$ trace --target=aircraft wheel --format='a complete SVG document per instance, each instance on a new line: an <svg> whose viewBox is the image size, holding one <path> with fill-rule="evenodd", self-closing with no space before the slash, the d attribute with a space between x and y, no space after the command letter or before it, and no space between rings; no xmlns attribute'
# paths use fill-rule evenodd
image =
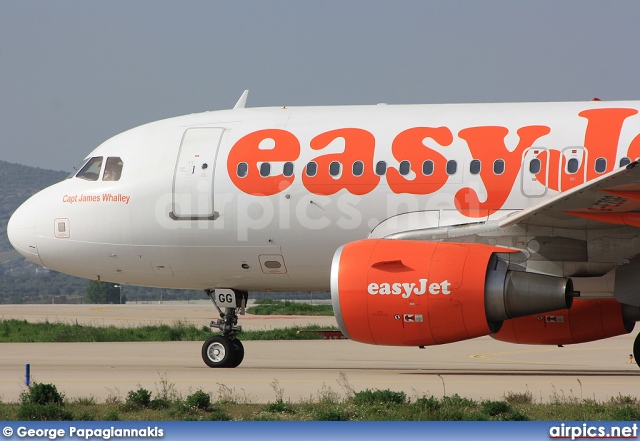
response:
<svg viewBox="0 0 640 441"><path fill-rule="evenodd" d="M241 341L237 339L233 339L232 343L235 349L235 356L233 361L230 366L231 367L236 367L240 365L243 360L245 351L243 345Z"/></svg>
<svg viewBox="0 0 640 441"><path fill-rule="evenodd" d="M633 350L633 354L637 365L640 367L640 334L637 335L634 341Z"/></svg>
<svg viewBox="0 0 640 441"><path fill-rule="evenodd" d="M212 368L216 368L235 367L234 362L235 361L236 347L229 338L222 336L215 336L210 338L203 344L202 351L202 358L206 365Z"/></svg>

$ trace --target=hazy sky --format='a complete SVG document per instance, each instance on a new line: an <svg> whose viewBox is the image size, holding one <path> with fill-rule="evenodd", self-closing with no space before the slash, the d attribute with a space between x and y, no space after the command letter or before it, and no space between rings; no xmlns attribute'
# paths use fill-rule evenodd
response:
<svg viewBox="0 0 640 441"><path fill-rule="evenodd" d="M244 89L251 89L247 106L471 102L589 100L640 99L640 1L622 1L326 1L58 1L0 0L0 160L68 171L100 143L119 132L150 121L188 113L232 107Z"/></svg>

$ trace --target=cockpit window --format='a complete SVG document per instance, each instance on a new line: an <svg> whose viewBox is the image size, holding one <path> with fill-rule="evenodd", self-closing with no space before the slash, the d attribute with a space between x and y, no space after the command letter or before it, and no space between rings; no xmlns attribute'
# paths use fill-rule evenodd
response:
<svg viewBox="0 0 640 441"><path fill-rule="evenodd" d="M121 177L123 166L123 162L120 157L108 157L106 161L105 169L103 177L103 181L118 181Z"/></svg>
<svg viewBox="0 0 640 441"><path fill-rule="evenodd" d="M87 180L92 181L97 181L99 177L103 159L103 157L93 157L88 161L76 176L76 177Z"/></svg>
<svg viewBox="0 0 640 441"><path fill-rule="evenodd" d="M88 162L90 158L86 158L75 167L73 167L73 171L68 175L67 179L71 179L71 178L75 177L78 172L78 170L82 169L87 162Z"/></svg>

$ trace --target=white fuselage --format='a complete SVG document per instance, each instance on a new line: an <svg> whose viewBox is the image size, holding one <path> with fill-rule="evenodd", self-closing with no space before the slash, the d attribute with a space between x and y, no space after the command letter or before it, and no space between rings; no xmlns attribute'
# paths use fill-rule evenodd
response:
<svg viewBox="0 0 640 441"><path fill-rule="evenodd" d="M640 130L639 102L589 102L585 103L559 103L374 106L239 109L201 113L154 122L117 135L94 150L88 157L121 158L123 171L118 181L103 181L104 163L96 181L73 177L37 193L15 212L7 229L12 242L28 259L67 274L125 284L191 289L232 288L247 290L328 290L333 252L345 243L369 237L382 237L396 232L483 222L517 212L624 164ZM317 163L315 176L305 176L309 161ZM518 247L518 241L512 238L505 245ZM500 243L501 238L492 237L486 243ZM551 151L560 159L554 164ZM617 113L606 109L628 109ZM596 113L579 114L594 108Z"/></svg>

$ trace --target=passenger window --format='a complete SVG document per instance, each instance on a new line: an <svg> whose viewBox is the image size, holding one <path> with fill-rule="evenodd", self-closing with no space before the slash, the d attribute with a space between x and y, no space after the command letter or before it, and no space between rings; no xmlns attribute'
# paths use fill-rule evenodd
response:
<svg viewBox="0 0 640 441"><path fill-rule="evenodd" d="M283 167L283 175L286 177L290 177L293 175L294 171L294 166L292 162L286 162Z"/></svg>
<svg viewBox="0 0 640 441"><path fill-rule="evenodd" d="M500 159L494 161L493 168L494 174L499 175L503 174L505 170L505 165L504 160Z"/></svg>
<svg viewBox="0 0 640 441"><path fill-rule="evenodd" d="M578 159L574 158L570 158L567 164L567 171L569 174L573 174L577 172L579 168L579 163Z"/></svg>
<svg viewBox="0 0 640 441"><path fill-rule="evenodd" d="M410 172L410 162L406 160L405 160L401 162L399 166L399 173L403 176L405 176L409 174Z"/></svg>
<svg viewBox="0 0 640 441"><path fill-rule="evenodd" d="M434 171L434 164L432 160L427 160L423 162L422 169L423 175L428 176L432 175Z"/></svg>
<svg viewBox="0 0 640 441"><path fill-rule="evenodd" d="M600 174L606 172L607 162L605 158L597 158L595 164L595 171Z"/></svg>
<svg viewBox="0 0 640 441"><path fill-rule="evenodd" d="M271 166L269 162L265 162L260 165L260 176L263 177L268 177L270 174L271 170Z"/></svg>
<svg viewBox="0 0 640 441"><path fill-rule="evenodd" d="M340 175L341 170L341 166L340 162L336 161L334 161L330 163L329 172L331 176L335 177Z"/></svg>
<svg viewBox="0 0 640 441"><path fill-rule="evenodd" d="M377 175L381 176L385 174L386 174L387 165L385 161L380 161L378 162L377 162L375 171Z"/></svg>
<svg viewBox="0 0 640 441"><path fill-rule="evenodd" d="M248 164L244 162L242 162L238 164L237 169L237 176L241 178L243 178L247 176L248 170Z"/></svg>
<svg viewBox="0 0 640 441"><path fill-rule="evenodd" d="M480 173L481 169L481 161L476 159L475 159L471 161L469 168L470 173L474 175L476 175Z"/></svg>
<svg viewBox="0 0 640 441"><path fill-rule="evenodd" d="M631 163L631 162L630 158L626 157L622 157L620 161L620 167L626 166L627 165Z"/></svg>
<svg viewBox="0 0 640 441"><path fill-rule="evenodd" d="M530 161L529 168L529 172L532 174L537 174L540 172L541 168L541 162L539 159L535 158Z"/></svg>
<svg viewBox="0 0 640 441"><path fill-rule="evenodd" d="M94 157L90 159L78 173L76 177L86 180L93 181L97 181L99 177L103 159L103 157Z"/></svg>
<svg viewBox="0 0 640 441"><path fill-rule="evenodd" d="M312 161L308 163L306 167L306 172L307 176L312 177L313 177L316 175L317 171L317 163Z"/></svg>
<svg viewBox="0 0 640 441"><path fill-rule="evenodd" d="M106 161L105 169L103 177L103 181L118 181L121 177L123 166L123 162L120 157L108 157Z"/></svg>
<svg viewBox="0 0 640 441"><path fill-rule="evenodd" d="M453 160L449 160L446 165L446 171L448 175L454 175L457 171L457 161Z"/></svg>
<svg viewBox="0 0 640 441"><path fill-rule="evenodd" d="M352 172L354 176L360 176L363 174L364 170L364 165L362 161L355 161L353 164L352 168Z"/></svg>

